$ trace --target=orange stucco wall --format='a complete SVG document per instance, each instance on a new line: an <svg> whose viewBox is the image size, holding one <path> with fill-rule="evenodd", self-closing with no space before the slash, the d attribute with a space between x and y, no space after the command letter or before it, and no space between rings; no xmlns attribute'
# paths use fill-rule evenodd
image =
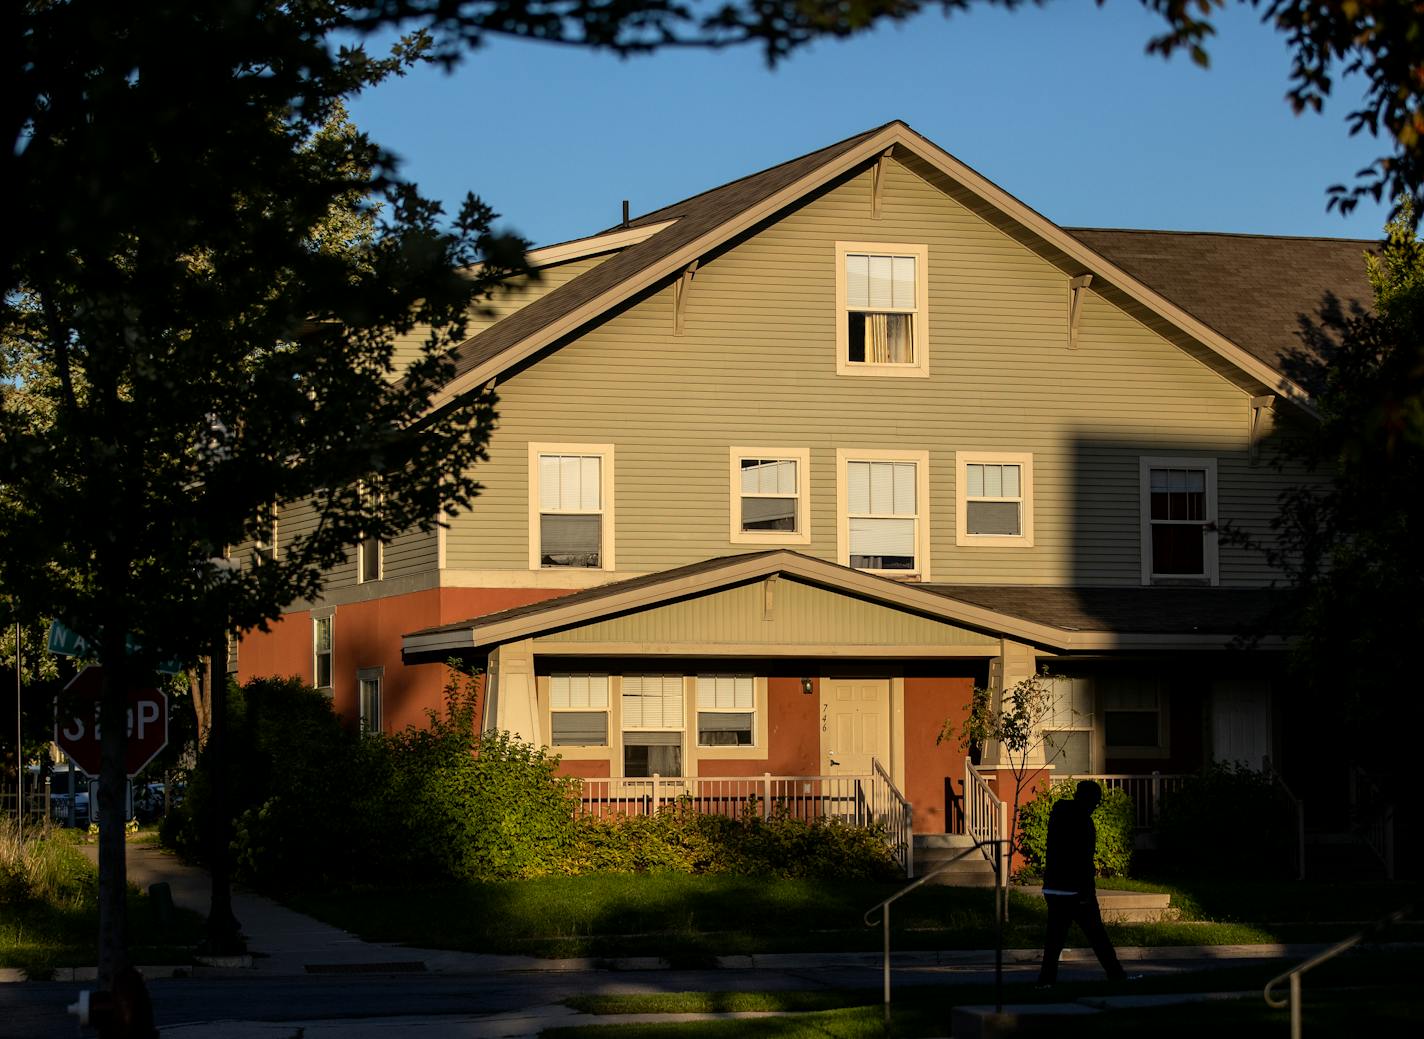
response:
<svg viewBox="0 0 1424 1039"><path fill-rule="evenodd" d="M401 656L401 637L407 633L565 594L560 590L443 588L338 605L333 615L333 709L350 723L358 719L357 672L362 668L383 667L382 728L388 732L425 723L428 710L440 710L447 671L439 664L404 665ZM252 631L243 638L238 655L238 681L267 676L296 676L309 683L314 679L311 611L296 611L275 622L267 633Z"/></svg>
<svg viewBox="0 0 1424 1039"><path fill-rule="evenodd" d="M946 720L961 721L971 696L974 679L969 677L906 676L905 681L905 795L913 807L915 833L941 833L955 831L956 799L962 797L962 780L965 756L955 739L936 745L936 738Z"/></svg>
<svg viewBox="0 0 1424 1039"><path fill-rule="evenodd" d="M819 775L819 735L817 727L818 680L813 679L812 694L803 693L800 677L772 676L768 678L768 753L764 759L720 759L704 756L699 759L699 773L713 776L745 776L769 773L776 775Z"/></svg>

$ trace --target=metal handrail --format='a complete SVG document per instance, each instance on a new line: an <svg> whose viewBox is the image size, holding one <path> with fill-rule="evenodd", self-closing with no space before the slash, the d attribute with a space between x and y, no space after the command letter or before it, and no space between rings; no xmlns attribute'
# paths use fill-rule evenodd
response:
<svg viewBox="0 0 1424 1039"><path fill-rule="evenodd" d="M984 852L985 848L992 846L995 878L995 909L996 943L995 978L996 1010L1002 1011L1003 934L1004 906L1007 895L1001 864L1007 839L982 839L962 850L936 868L923 875L866 911L862 918L867 926L874 926L873 914L880 911L883 935L883 957L882 961L884 1022L887 1028L890 1024L891 1006L890 950L890 906L973 852Z"/></svg>
<svg viewBox="0 0 1424 1039"><path fill-rule="evenodd" d="M887 826L887 838L904 868L906 877L914 876L913 821L913 811L911 803L903 796L878 760L872 757L872 779L879 779L878 785L898 809L898 818L892 818L888 806L884 813Z"/></svg>
<svg viewBox="0 0 1424 1039"><path fill-rule="evenodd" d="M1278 788L1282 791L1293 810L1296 818L1296 852L1297 880L1302 882L1305 878L1305 850L1306 846L1304 812L1304 803L1296 797L1281 775L1274 767L1269 757L1264 757L1263 762L1264 768Z"/></svg>
<svg viewBox="0 0 1424 1039"><path fill-rule="evenodd" d="M1291 1039L1302 1039L1302 1013L1301 978L1304 973L1360 943L1367 937L1402 921L1412 912L1412 906L1406 906L1299 964L1290 970L1274 977L1267 983L1263 991L1265 1002L1274 1009L1281 1009L1289 1006L1291 1011ZM1272 989L1283 980L1289 980L1289 996L1284 999L1273 998Z"/></svg>

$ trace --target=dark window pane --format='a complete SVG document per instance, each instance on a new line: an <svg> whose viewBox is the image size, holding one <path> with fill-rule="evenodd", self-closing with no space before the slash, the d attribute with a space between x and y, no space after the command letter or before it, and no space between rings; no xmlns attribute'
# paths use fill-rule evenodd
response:
<svg viewBox="0 0 1424 1039"><path fill-rule="evenodd" d="M681 776L681 745L670 746L628 745L625 741L624 754L624 777L647 777L655 773L661 776Z"/></svg>
<svg viewBox="0 0 1424 1039"><path fill-rule="evenodd" d="M551 727L552 745L566 745L607 746L607 711L556 711L551 714Z"/></svg>
<svg viewBox="0 0 1424 1039"><path fill-rule="evenodd" d="M1022 531L1019 514L1019 502L1000 502L968 501L966 505L966 522L967 532L971 534L1004 535L1020 535Z"/></svg>
<svg viewBox="0 0 1424 1039"><path fill-rule="evenodd" d="M913 570L915 566L914 556L864 555L851 555L850 560L851 568L881 570Z"/></svg>
<svg viewBox="0 0 1424 1039"><path fill-rule="evenodd" d="M706 712L698 712L698 738L700 746L750 746L753 741L754 713Z"/></svg>
<svg viewBox="0 0 1424 1039"><path fill-rule="evenodd" d="M866 317L864 313L852 311L847 314L848 329L849 361L862 364L866 359L866 335L865 331Z"/></svg>
<svg viewBox="0 0 1424 1039"><path fill-rule="evenodd" d="M742 498L742 529L748 531L768 530L775 531L796 531L796 498Z"/></svg>
<svg viewBox="0 0 1424 1039"><path fill-rule="evenodd" d="M1151 518L1155 520L1164 520L1169 518L1169 494L1164 491L1153 491L1150 497L1150 504Z"/></svg>
<svg viewBox="0 0 1424 1039"><path fill-rule="evenodd" d="M330 687L332 683L332 658L330 653L321 653L316 656L316 685L320 688Z"/></svg>
<svg viewBox="0 0 1424 1039"><path fill-rule="evenodd" d="M372 537L363 539L360 546L361 568L360 581L365 582L380 580L380 540Z"/></svg>
<svg viewBox="0 0 1424 1039"><path fill-rule="evenodd" d="M1105 711L1104 716L1104 738L1106 747L1155 747L1159 746L1158 717L1157 712L1141 711Z"/></svg>
<svg viewBox="0 0 1424 1039"><path fill-rule="evenodd" d="M1204 560L1204 527L1194 524L1154 524L1151 529L1152 539L1152 573L1162 575L1201 576L1205 573Z"/></svg>
<svg viewBox="0 0 1424 1039"><path fill-rule="evenodd" d="M541 566L600 567L601 531L601 517L597 515L578 515L546 514L541 516Z"/></svg>

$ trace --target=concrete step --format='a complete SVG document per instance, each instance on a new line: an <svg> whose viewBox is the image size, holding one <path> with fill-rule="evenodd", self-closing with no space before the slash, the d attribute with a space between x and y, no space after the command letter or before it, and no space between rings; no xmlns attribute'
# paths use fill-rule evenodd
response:
<svg viewBox="0 0 1424 1039"><path fill-rule="evenodd" d="M1179 919L1180 911L1170 907L1170 895L1165 893L1104 889L1098 889L1097 897L1104 922L1158 922ZM1031 897L1042 898L1042 887L1018 886L1014 889Z"/></svg>
<svg viewBox="0 0 1424 1039"><path fill-rule="evenodd" d="M974 842L973 838L965 834L931 833L920 833L914 835L914 844L917 854L922 849L941 849L948 848L961 849L973 846Z"/></svg>

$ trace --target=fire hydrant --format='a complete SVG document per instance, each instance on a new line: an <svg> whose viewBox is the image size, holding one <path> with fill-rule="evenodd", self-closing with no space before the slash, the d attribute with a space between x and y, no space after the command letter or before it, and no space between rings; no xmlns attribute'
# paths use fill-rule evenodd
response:
<svg viewBox="0 0 1424 1039"><path fill-rule="evenodd" d="M79 1025L96 1029L99 1039L158 1039L159 1034L154 1022L152 1005L142 974L130 965L122 969L116 977L112 991L81 991L76 1002L68 1007L68 1012L77 1017Z"/></svg>

